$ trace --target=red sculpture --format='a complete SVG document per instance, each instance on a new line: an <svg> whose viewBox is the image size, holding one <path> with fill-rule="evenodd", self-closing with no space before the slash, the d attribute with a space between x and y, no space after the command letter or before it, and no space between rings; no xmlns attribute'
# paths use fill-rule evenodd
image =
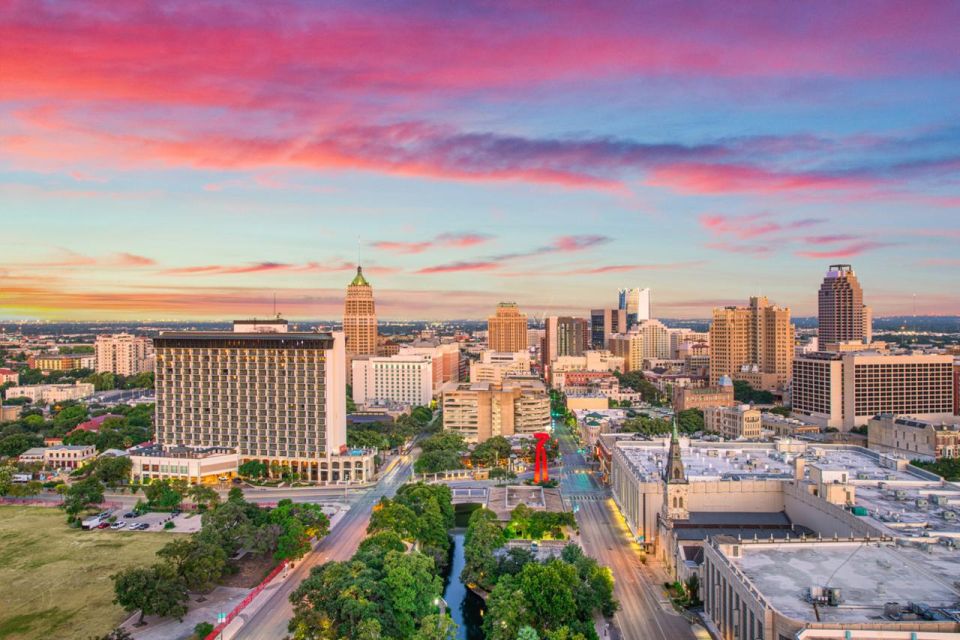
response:
<svg viewBox="0 0 960 640"><path fill-rule="evenodd" d="M548 461L545 446L550 439L550 434L541 432L533 434L536 440L534 482L539 483L549 481L548 468Z"/></svg>

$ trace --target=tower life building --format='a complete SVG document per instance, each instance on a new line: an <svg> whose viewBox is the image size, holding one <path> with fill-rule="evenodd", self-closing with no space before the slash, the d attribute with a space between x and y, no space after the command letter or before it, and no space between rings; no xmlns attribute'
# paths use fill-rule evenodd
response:
<svg viewBox="0 0 960 640"><path fill-rule="evenodd" d="M830 266L819 289L818 304L818 342L820 350L832 350L831 346L847 342L863 342L865 338L865 329L863 291L850 264L836 264ZM871 315L867 309L867 317Z"/></svg>
<svg viewBox="0 0 960 640"><path fill-rule="evenodd" d="M619 303L618 308L626 312L626 318L627 328L631 327L641 321L651 319L650 300L650 288L631 288L618 290Z"/></svg>
<svg viewBox="0 0 960 640"><path fill-rule="evenodd" d="M515 352L528 350L527 316L519 310L518 305L513 302L500 302L497 307L495 315L488 317L488 349L497 352Z"/></svg>
<svg viewBox="0 0 960 640"><path fill-rule="evenodd" d="M794 328L791 322L790 309L771 305L765 296L750 297L748 307L731 306L714 309L710 332L710 379L712 384L717 384L721 377L728 376L733 379L747 381L753 388L773 391L786 388L791 379L794 353Z"/></svg>
<svg viewBox="0 0 960 640"><path fill-rule="evenodd" d="M352 369L351 364L353 359L358 356L377 356L377 323L373 291L371 286L362 274L362 267L358 265L356 275L347 288L343 320L343 329L346 341L345 347L347 360L346 365L347 377L350 378Z"/></svg>

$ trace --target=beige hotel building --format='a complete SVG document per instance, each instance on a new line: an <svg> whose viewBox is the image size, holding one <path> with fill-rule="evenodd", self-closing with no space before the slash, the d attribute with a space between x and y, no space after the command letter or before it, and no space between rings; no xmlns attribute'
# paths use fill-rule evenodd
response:
<svg viewBox="0 0 960 640"><path fill-rule="evenodd" d="M542 381L532 377L504 378L501 383L479 382L460 384L444 390L442 401L444 430L460 434L469 443L480 443L494 436L532 435L533 433L550 431L550 398Z"/></svg>
<svg viewBox="0 0 960 640"><path fill-rule="evenodd" d="M884 355L874 351L852 352L816 352L794 360L791 402L794 416L820 425L848 431L852 428L865 425L875 415L885 413L910 416L923 420L940 420L949 418L953 412L953 357L949 355Z"/></svg>
<svg viewBox="0 0 960 640"><path fill-rule="evenodd" d="M156 340L156 429L158 442L166 447L225 448L237 450L241 462L254 459L288 466L307 480L322 483L364 482L373 477L373 453L346 451L345 380L344 336L340 333L288 333L285 321L252 324L236 323L233 332L162 332Z"/></svg>

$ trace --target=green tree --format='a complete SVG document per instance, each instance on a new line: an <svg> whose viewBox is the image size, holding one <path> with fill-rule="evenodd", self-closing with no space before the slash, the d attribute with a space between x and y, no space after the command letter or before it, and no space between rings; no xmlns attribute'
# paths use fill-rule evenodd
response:
<svg viewBox="0 0 960 640"><path fill-rule="evenodd" d="M532 621L518 577L506 575L500 578L487 600L487 613L484 617L483 626L484 635L487 640L515 640L520 629Z"/></svg>
<svg viewBox="0 0 960 640"><path fill-rule="evenodd" d="M417 473L436 473L449 470L457 470L463 468L462 458L459 452L451 450L434 450L422 453L414 464L414 468Z"/></svg>
<svg viewBox="0 0 960 640"><path fill-rule="evenodd" d="M188 490L188 494L191 500L197 505L207 509L214 508L220 501L220 497L216 490L208 486L198 484L190 487Z"/></svg>
<svg viewBox="0 0 960 640"><path fill-rule="evenodd" d="M421 444L421 450L425 453L433 451L442 450L452 451L461 453L467 450L467 446L463 438L460 434L449 432L443 432L425 439Z"/></svg>
<svg viewBox="0 0 960 640"><path fill-rule="evenodd" d="M384 583L387 589L387 602L393 614L400 637L408 638L413 635L418 621L430 613L434 599L442 594L442 580L435 574L433 559L416 552L408 554L390 552L385 556L384 573Z"/></svg>
<svg viewBox="0 0 960 640"><path fill-rule="evenodd" d="M115 389L117 387L116 378L112 372L103 372L101 373L96 373L85 377L82 381L94 384L96 390L99 391Z"/></svg>
<svg viewBox="0 0 960 640"><path fill-rule="evenodd" d="M529 626L523 626L519 631L517 635L517 640L540 640L540 636L535 629Z"/></svg>
<svg viewBox="0 0 960 640"><path fill-rule="evenodd" d="M772 404L776 398L771 392L763 390L754 389L748 382L741 380L733 380L735 400L742 403L765 404Z"/></svg>
<svg viewBox="0 0 960 640"><path fill-rule="evenodd" d="M262 462L258 460L250 460L238 466L238 472L241 477L252 478L262 478L266 476L268 471L267 466Z"/></svg>
<svg viewBox="0 0 960 640"><path fill-rule="evenodd" d="M362 620L357 626L357 631L356 636L357 640L379 640L382 638L381 631L381 623L375 619L368 619L366 620Z"/></svg>
<svg viewBox="0 0 960 640"><path fill-rule="evenodd" d="M38 447L43 445L43 437L35 435L22 433L11 435L0 439L0 457L17 457L27 450L34 447Z"/></svg>
<svg viewBox="0 0 960 640"><path fill-rule="evenodd" d="M419 529L416 513L405 505L388 498L382 498L371 515L367 530L368 534L384 531L393 531L404 540L411 542L417 540Z"/></svg>
<svg viewBox="0 0 960 640"><path fill-rule="evenodd" d="M426 616L421 620L419 629L413 636L413 640L456 640L457 636L458 626L448 615L431 614Z"/></svg>
<svg viewBox="0 0 960 640"><path fill-rule="evenodd" d="M103 501L104 495L104 486L97 478L91 477L76 482L68 488L64 497L63 507L72 521L80 512L89 507L98 505Z"/></svg>
<svg viewBox="0 0 960 640"><path fill-rule="evenodd" d="M693 433L704 430L704 414L702 410L698 409L688 409L677 413L676 417L679 430L685 433Z"/></svg>
<svg viewBox="0 0 960 640"><path fill-rule="evenodd" d="M132 469L132 462L129 456L105 456L97 459L93 471L94 475L107 486L112 488L129 480Z"/></svg>
<svg viewBox="0 0 960 640"><path fill-rule="evenodd" d="M14 467L9 465L0 466L0 496L4 496L8 494L13 486L13 482L12 479L13 475L18 470Z"/></svg>
<svg viewBox="0 0 960 640"><path fill-rule="evenodd" d="M503 530L497 522L495 513L487 509L481 508L471 514L464 540L465 564L460 577L464 584L478 586L483 589L488 590L492 589L497 579L498 563L493 552L504 545L505 539Z"/></svg>
<svg viewBox="0 0 960 640"><path fill-rule="evenodd" d="M141 610L137 626L142 626L145 615L158 615L164 617L175 617L181 620L187 609L184 603L188 600L187 590L182 580L162 565L155 565L151 567L137 567L126 569L110 577L114 580L115 602L127 611Z"/></svg>

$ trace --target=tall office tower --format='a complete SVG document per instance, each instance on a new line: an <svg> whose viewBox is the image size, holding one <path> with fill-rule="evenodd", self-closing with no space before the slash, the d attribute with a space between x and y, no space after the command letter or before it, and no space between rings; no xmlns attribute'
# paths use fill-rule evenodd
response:
<svg viewBox="0 0 960 640"><path fill-rule="evenodd" d="M551 316L546 319L545 326L543 357L543 364L550 364L560 356L580 356L590 347L588 340L589 333L587 321L581 318Z"/></svg>
<svg viewBox="0 0 960 640"><path fill-rule="evenodd" d="M151 338L122 333L111 335L98 335L95 342L96 366L96 372L109 372L125 376L129 376L153 370L153 347Z"/></svg>
<svg viewBox="0 0 960 640"><path fill-rule="evenodd" d="M755 388L773 391L785 388L791 380L794 351L794 332L789 309L771 305L766 297L751 297L749 306L714 308L710 331L710 380L715 385L723 375L747 381Z"/></svg>
<svg viewBox="0 0 960 640"><path fill-rule="evenodd" d="M528 351L527 320L526 314L521 313L516 303L510 302L503 302L498 305L494 316L488 317L488 348L493 351L500 352Z"/></svg>
<svg viewBox="0 0 960 640"><path fill-rule="evenodd" d="M818 302L818 317L819 325L818 338L820 350L828 350L833 345L844 342L862 342L864 338L864 309L862 289L851 266L847 264L831 264L820 287Z"/></svg>
<svg viewBox="0 0 960 640"><path fill-rule="evenodd" d="M629 328L627 321L627 309L591 309L590 332L591 336L590 345L592 349L608 349L608 341L611 335L626 332Z"/></svg>
<svg viewBox="0 0 960 640"><path fill-rule="evenodd" d="M377 324L373 292L372 288L362 273L362 268L358 266L356 275L347 288L343 320L343 328L346 340L346 353L350 356L366 355L375 356L377 352Z"/></svg>
<svg viewBox="0 0 960 640"><path fill-rule="evenodd" d="M640 321L651 319L650 300L650 288L632 288L618 290L619 302L619 309L626 311L628 328Z"/></svg>
<svg viewBox="0 0 960 640"><path fill-rule="evenodd" d="M158 443L164 446L217 447L235 448L241 459L288 465L305 479L320 482L353 481L369 478L373 470L373 455L353 456L341 453L346 442L344 334L340 333L313 333L264 330L249 331L249 325L237 324L232 332L162 332L154 341L157 359L155 423Z"/></svg>
<svg viewBox="0 0 960 640"><path fill-rule="evenodd" d="M873 315L872 308L864 304L863 309L863 343L868 344L872 343L873 331Z"/></svg>

